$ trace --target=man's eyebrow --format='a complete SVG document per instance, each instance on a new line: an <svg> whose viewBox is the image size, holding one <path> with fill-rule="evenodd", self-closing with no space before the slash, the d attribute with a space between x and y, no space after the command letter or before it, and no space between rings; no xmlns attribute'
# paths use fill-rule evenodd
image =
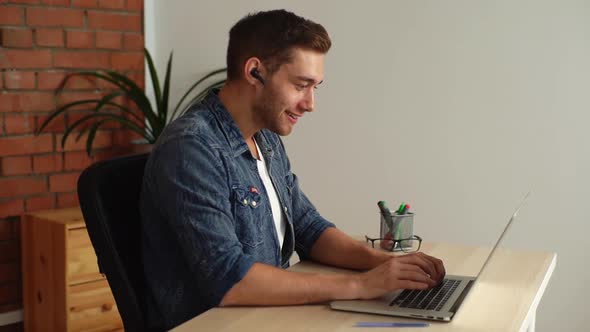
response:
<svg viewBox="0 0 590 332"><path fill-rule="evenodd" d="M296 76L297 80L305 81L311 84L315 83L316 82L315 79L309 77L303 76ZM324 82L323 81L323 80L319 82L315 85L319 85Z"/></svg>

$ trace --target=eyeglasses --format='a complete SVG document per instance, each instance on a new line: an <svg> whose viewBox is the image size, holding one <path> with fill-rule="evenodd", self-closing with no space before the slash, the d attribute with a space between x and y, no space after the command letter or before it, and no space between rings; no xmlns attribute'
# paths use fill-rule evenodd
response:
<svg viewBox="0 0 590 332"><path fill-rule="evenodd" d="M369 243L369 241L374 249L375 247L375 242L378 242L378 247L390 251L402 251L407 253L410 252L415 252L419 251L422 242L422 238L416 235L409 238L403 239L394 240L390 238L371 238L365 235L366 242Z"/></svg>

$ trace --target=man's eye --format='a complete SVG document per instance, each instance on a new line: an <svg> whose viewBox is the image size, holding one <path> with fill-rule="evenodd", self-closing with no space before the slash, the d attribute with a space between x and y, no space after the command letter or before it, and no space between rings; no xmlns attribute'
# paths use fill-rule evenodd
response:
<svg viewBox="0 0 590 332"><path fill-rule="evenodd" d="M297 84L295 85L297 90L300 91L306 88L306 87L305 85Z"/></svg>

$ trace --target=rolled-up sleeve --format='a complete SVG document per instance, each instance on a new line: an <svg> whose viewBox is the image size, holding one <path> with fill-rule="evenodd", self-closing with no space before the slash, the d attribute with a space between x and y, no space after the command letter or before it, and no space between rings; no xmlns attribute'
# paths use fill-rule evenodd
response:
<svg viewBox="0 0 590 332"><path fill-rule="evenodd" d="M158 170L152 179L152 195L158 197L160 211L178 242L183 257L179 257L188 266L205 301L214 306L218 305L230 288L245 276L255 261L253 257L243 252L242 245L236 235L230 200L227 172L222 160L220 152L210 145L193 136L188 135L175 138L166 142L158 149L154 151L154 163L153 168Z"/></svg>
<svg viewBox="0 0 590 332"><path fill-rule="evenodd" d="M301 259L305 260L310 258L310 252L312 247L323 232L328 228L336 226L321 216L314 206L300 188L298 182L296 174L292 174L293 182L292 191L293 220L295 236L295 247L297 252Z"/></svg>

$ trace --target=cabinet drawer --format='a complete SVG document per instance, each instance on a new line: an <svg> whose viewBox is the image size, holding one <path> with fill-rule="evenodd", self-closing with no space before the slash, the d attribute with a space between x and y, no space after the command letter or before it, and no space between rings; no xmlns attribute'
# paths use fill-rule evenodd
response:
<svg viewBox="0 0 590 332"><path fill-rule="evenodd" d="M110 331L122 329L123 325L119 315L113 295L106 280L98 281L80 284L68 287L68 326L70 331Z"/></svg>
<svg viewBox="0 0 590 332"><path fill-rule="evenodd" d="M67 270L68 284L73 285L90 281L103 280L104 278L100 272L97 263L97 258L87 232L86 228L77 228L68 230Z"/></svg>

